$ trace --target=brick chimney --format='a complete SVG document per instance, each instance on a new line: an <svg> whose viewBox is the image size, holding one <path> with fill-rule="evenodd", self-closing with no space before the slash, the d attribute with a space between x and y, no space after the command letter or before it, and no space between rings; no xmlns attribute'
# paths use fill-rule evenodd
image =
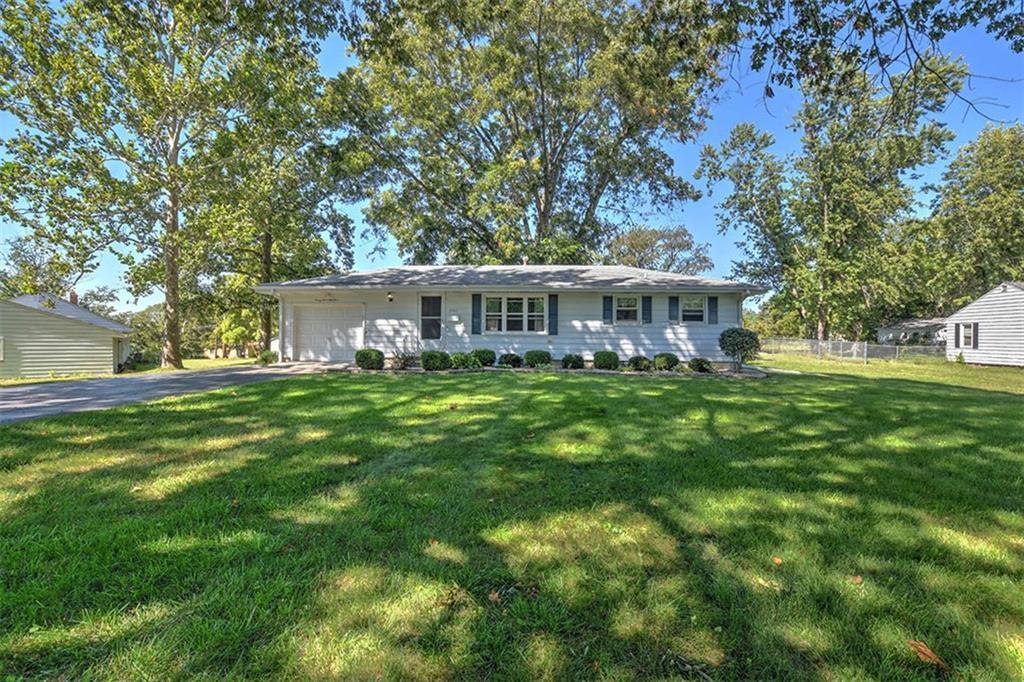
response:
<svg viewBox="0 0 1024 682"><path fill-rule="evenodd" d="M69 291L68 298L69 302L75 305L79 304L78 303L78 296L76 291L73 289Z"/></svg>

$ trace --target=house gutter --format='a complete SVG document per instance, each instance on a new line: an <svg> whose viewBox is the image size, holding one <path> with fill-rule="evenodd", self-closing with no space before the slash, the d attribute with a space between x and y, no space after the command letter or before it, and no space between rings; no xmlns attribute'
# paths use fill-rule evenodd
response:
<svg viewBox="0 0 1024 682"><path fill-rule="evenodd" d="M741 294L746 297L767 293L767 289L749 286L735 287L708 285L691 285L637 286L618 284L603 286L589 286L585 287L553 284L549 285L481 284L464 285L430 284L399 285L382 283L365 285L258 285L252 288L258 293L279 297L284 292L318 292L329 291L334 292L380 290L449 290L492 291L563 291L598 292L621 291L651 293L697 292L730 293Z"/></svg>

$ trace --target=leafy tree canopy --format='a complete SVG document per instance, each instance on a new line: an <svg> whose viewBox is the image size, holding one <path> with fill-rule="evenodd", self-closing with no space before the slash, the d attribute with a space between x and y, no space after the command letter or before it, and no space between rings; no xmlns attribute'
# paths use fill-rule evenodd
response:
<svg viewBox="0 0 1024 682"><path fill-rule="evenodd" d="M771 287L793 305L808 328L821 340L837 332L848 337L862 337L873 327L878 301L895 298L902 272L898 255L898 233L914 206L914 191L909 182L916 168L936 160L952 134L928 115L944 106L950 94L945 84L963 78L964 67L931 57L895 79L892 92L883 92L867 73L848 66L804 82L805 103L792 125L802 133L800 152L780 159L771 152L772 136L757 132L752 125L740 125L720 148L705 148L699 173L712 183L727 180L732 188L720 204L720 230L736 227L743 233L742 245L746 257L734 266L734 275Z"/></svg>
<svg viewBox="0 0 1024 682"><path fill-rule="evenodd" d="M699 244L695 242L691 233L683 226L662 229L642 226L625 230L611 239L608 244L605 260L610 264L617 264L689 275L696 275L711 269L713 264L708 254L709 244Z"/></svg>
<svg viewBox="0 0 1024 682"><path fill-rule="evenodd" d="M950 313L1003 281L1024 281L1024 123L1010 126L987 126L977 139L961 148L943 176L934 206L933 219L926 224L927 233L921 235L933 253L945 254L942 259L930 258L935 274L928 287L937 294L937 310Z"/></svg>
<svg viewBox="0 0 1024 682"><path fill-rule="evenodd" d="M89 255L111 247L128 267L128 287L136 296L159 286L165 295L163 363L181 367L180 273L193 276L210 238L192 219L219 170L201 150L221 133L232 128L275 97L275 83L286 78L297 62L315 50L316 40L334 24L337 6L318 2L261 3L184 0L156 3L145 0L42 2L35 0L11 0L0 11L0 108L16 117L21 128L0 142L5 159L0 166L0 214L28 229L34 238L50 244L73 245L73 252Z"/></svg>
<svg viewBox="0 0 1024 682"><path fill-rule="evenodd" d="M703 2L634 5L611 0L517 0L505 3L479 1L435 4L396 3L386 21L366 23L358 46L362 62L341 80L357 140L381 162L383 184L373 195L365 215L379 234L393 234L403 255L416 262L517 262L525 255L535 262L592 262L614 228L630 224L639 210L668 207L696 195L693 187L675 173L672 159L660 146L664 140L690 141L702 128L724 50L735 39Z"/></svg>

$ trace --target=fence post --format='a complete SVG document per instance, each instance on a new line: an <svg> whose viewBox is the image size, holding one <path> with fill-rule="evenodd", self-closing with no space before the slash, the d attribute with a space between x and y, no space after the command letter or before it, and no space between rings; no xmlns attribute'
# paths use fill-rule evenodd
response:
<svg viewBox="0 0 1024 682"><path fill-rule="evenodd" d="M864 359L864 364L867 365L868 363L868 342L864 340L864 351L863 355Z"/></svg>

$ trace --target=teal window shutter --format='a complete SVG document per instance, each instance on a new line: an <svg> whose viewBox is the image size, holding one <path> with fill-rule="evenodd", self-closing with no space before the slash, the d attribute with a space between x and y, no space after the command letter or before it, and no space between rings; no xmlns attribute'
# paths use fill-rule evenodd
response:
<svg viewBox="0 0 1024 682"><path fill-rule="evenodd" d="M652 324L652 296L642 296L641 303L642 311L642 324Z"/></svg>
<svg viewBox="0 0 1024 682"><path fill-rule="evenodd" d="M549 294L548 299L548 335L558 335L558 294Z"/></svg>
<svg viewBox="0 0 1024 682"><path fill-rule="evenodd" d="M708 314L708 324L718 324L718 296L709 296L707 300Z"/></svg>
<svg viewBox="0 0 1024 682"><path fill-rule="evenodd" d="M613 296L603 296L603 320L605 324L612 324L614 315L613 304Z"/></svg>
<svg viewBox="0 0 1024 682"><path fill-rule="evenodd" d="M670 322L679 322L679 296L668 296L668 318Z"/></svg>
<svg viewBox="0 0 1024 682"><path fill-rule="evenodd" d="M482 294L472 294L472 301L471 334L476 335L481 334L482 314L481 315L482 301Z"/></svg>

